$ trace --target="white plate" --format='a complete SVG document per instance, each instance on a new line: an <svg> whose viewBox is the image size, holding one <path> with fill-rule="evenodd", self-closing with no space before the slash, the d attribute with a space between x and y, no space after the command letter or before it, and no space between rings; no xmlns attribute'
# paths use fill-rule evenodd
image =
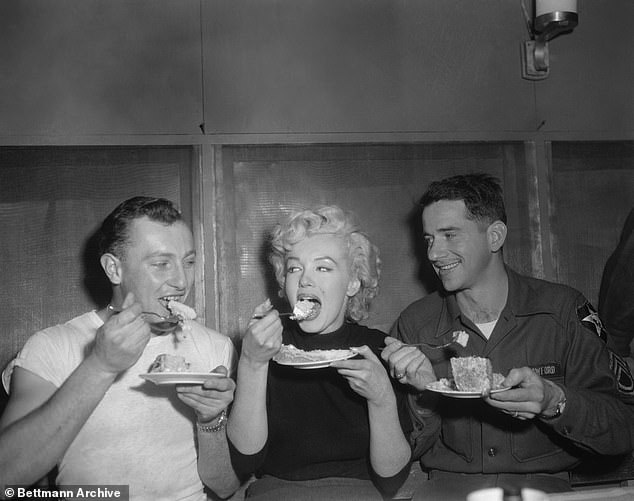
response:
<svg viewBox="0 0 634 501"><path fill-rule="evenodd" d="M469 399L477 398L481 398L482 394L479 392L473 392L454 390L440 388L432 386L433 382L426 385L426 389L430 391L436 392L449 397L456 398L465 398ZM510 389L510 387L504 387L496 389L490 391L490 395L491 394L502 392Z"/></svg>
<svg viewBox="0 0 634 501"><path fill-rule="evenodd" d="M223 374L211 372L205 373L183 372L158 372L154 373L139 374L140 377L157 385L191 384L201 385L206 381L218 377L225 377Z"/></svg>
<svg viewBox="0 0 634 501"><path fill-rule="evenodd" d="M288 362L273 360L277 363L281 365L290 366L299 369L315 369L328 367L332 362L344 360L351 358L357 355L357 352L350 351L348 354L330 359L324 360L311 361L303 362Z"/></svg>

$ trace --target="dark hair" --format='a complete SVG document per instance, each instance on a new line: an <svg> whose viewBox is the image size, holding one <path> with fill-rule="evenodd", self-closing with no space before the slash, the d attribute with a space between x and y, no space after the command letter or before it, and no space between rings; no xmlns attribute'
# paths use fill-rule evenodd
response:
<svg viewBox="0 0 634 501"><path fill-rule="evenodd" d="M98 248L100 256L106 253L110 253L120 258L124 256L125 247L128 243L130 224L136 219L147 217L153 221L160 222L168 225L182 220L181 214L172 202L163 198L139 196L128 199L118 205L104 220L99 231Z"/></svg>
<svg viewBox="0 0 634 501"><path fill-rule="evenodd" d="M438 181L432 182L420 200L420 204L423 209L435 202L442 200L461 200L465 203L468 218L489 223L499 220L506 224L507 220L502 188L498 179L486 173L472 173L463 175L458 175Z"/></svg>

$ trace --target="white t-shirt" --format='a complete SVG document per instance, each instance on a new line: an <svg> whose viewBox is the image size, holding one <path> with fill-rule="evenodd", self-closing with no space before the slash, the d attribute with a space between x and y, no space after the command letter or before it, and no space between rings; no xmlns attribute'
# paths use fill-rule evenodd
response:
<svg viewBox="0 0 634 501"><path fill-rule="evenodd" d="M130 500L165 501L186 500L207 501L197 470L196 430L194 411L178 399L173 385L157 386L140 378L159 354L166 353L184 356L193 372L208 372L220 365L227 367L231 374L235 363L235 350L230 339L193 321L187 321L187 327L180 336L170 335L151 338L142 355L135 365L119 375L73 441L59 463L57 485L130 485ZM74 318L65 324L48 328L33 335L3 373L3 382L8 392L12 367L17 366L30 371L59 387L81 362L89 350L98 329L103 323L99 316L93 311Z"/></svg>
<svg viewBox="0 0 634 501"><path fill-rule="evenodd" d="M490 322L481 323L477 323L475 324L478 328L484 335L487 339L489 339L497 323L498 319L495 320Z"/></svg>

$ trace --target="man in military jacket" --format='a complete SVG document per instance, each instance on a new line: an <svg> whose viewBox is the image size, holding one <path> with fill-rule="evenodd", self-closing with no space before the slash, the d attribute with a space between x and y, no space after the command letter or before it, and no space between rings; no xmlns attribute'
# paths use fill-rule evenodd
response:
<svg viewBox="0 0 634 501"><path fill-rule="evenodd" d="M422 219L428 257L441 282L442 289L415 302L402 312L382 354L395 378L412 389L411 406L419 421L412 438L422 466L431 476L416 496L422 498L462 499L473 489L496 485L512 487L531 486L552 492L570 490L567 472L589 454L626 454L634 448L634 405L632 378L626 364L608 349L599 316L581 293L569 287L519 275L503 263L502 250L507 231L502 191L496 179L484 174L469 174L432 183L422 199ZM451 357L481 356L490 359L494 371L504 376L502 386L509 389L485 394L482 398L452 398L426 390L426 385L440 378L451 378ZM438 346L454 340L459 335L468 342L439 349L406 345L423 342Z"/></svg>

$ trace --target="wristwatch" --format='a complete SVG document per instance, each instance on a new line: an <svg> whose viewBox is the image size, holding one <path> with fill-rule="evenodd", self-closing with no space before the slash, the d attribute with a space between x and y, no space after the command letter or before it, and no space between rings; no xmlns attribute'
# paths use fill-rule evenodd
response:
<svg viewBox="0 0 634 501"><path fill-rule="evenodd" d="M227 414L225 409L220 414L216 419L216 423L212 425L207 425L197 422L197 427L199 431L204 432L210 432L215 433L222 430L225 426L227 421Z"/></svg>
<svg viewBox="0 0 634 501"><path fill-rule="evenodd" d="M554 419L562 415L566 405L566 399L565 394L564 396L557 404L555 410L555 414L551 415L540 414L539 418L546 420Z"/></svg>

